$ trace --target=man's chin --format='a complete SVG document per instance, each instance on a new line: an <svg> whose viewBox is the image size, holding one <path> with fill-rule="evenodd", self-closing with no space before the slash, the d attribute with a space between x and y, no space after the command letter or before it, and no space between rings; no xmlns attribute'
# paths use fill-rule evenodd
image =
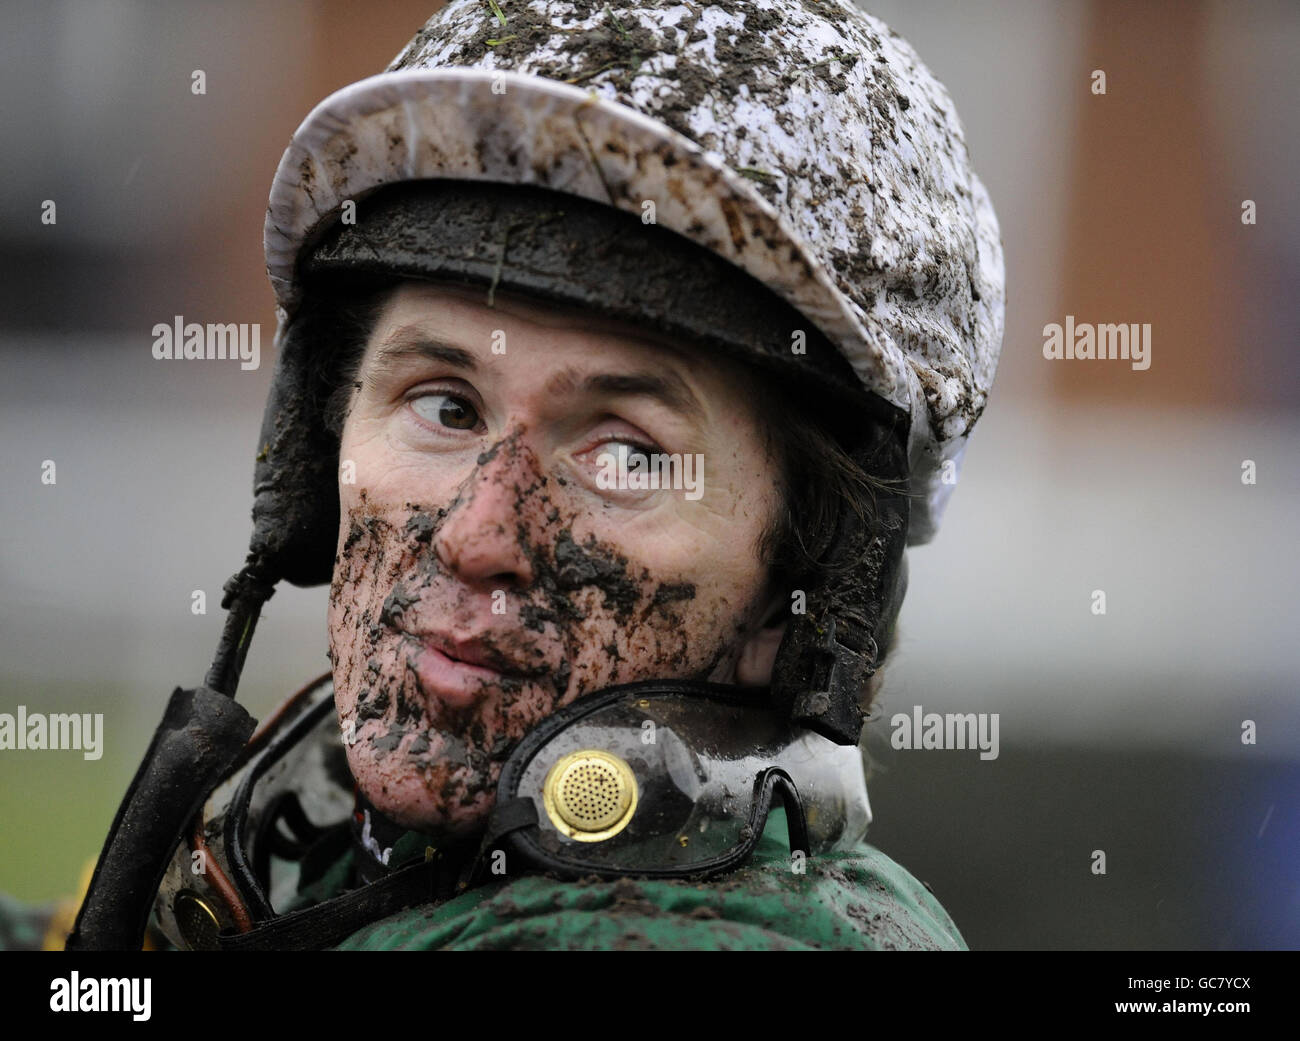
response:
<svg viewBox="0 0 1300 1041"><path fill-rule="evenodd" d="M446 836L466 835L482 827L494 804L499 764L486 764L486 770L471 763L454 763L436 760L422 763L405 756L410 741L403 740L400 747L376 757L371 741L360 741L347 749L348 766L362 795L383 816L402 827L431 835ZM446 749L436 748L438 739L456 741L448 735L425 731L434 736L434 747L429 749L430 757L465 747L458 742Z"/></svg>
<svg viewBox="0 0 1300 1041"><path fill-rule="evenodd" d="M484 827L495 801L495 791L481 791L471 797L467 792L456 795L449 801L425 791L422 782L417 779L422 794L408 794L388 783L386 791L382 789L372 793L362 786L363 793L376 810L401 827L433 837L454 838L470 835Z"/></svg>
<svg viewBox="0 0 1300 1041"><path fill-rule="evenodd" d="M436 839L452 840L473 836L480 832L486 825L494 800L490 797L483 802L481 809L469 816L463 814L453 819L449 819L446 814L436 811L423 815L418 813L410 814L399 812L392 817L396 823L405 828Z"/></svg>

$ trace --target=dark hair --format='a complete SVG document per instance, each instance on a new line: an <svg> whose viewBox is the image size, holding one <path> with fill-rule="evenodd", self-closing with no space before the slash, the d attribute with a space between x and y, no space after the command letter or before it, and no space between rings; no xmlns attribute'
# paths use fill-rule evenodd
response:
<svg viewBox="0 0 1300 1041"><path fill-rule="evenodd" d="M306 334L317 346L313 353L314 407L319 410L325 430L339 440L349 411L353 394L360 386L358 378L367 342L397 281L371 282L355 281L335 286L319 286L306 295L300 308L301 320L310 324Z"/></svg>
<svg viewBox="0 0 1300 1041"><path fill-rule="evenodd" d="M846 509L864 531L883 534L893 544L905 542L906 531L892 513L881 508L881 499L908 493L906 450L900 432L886 432L878 426L856 432L857 438L877 446L875 451L856 456L846 449L847 434L822 402L791 390L787 384L758 375L754 392L769 453L779 464L780 483L777 508L759 539L759 557L768 566L772 587L785 593L787 608L794 590L813 588L828 578L868 566L870 575L857 571L857 579L874 584L878 577L879 559L831 558L840 537L839 521ZM897 643L897 617L906 585L901 585L880 604L878 617L869 619L876 640L878 665L882 667ZM864 714L872 707L884 678L879 667L859 695ZM859 415L856 420L859 427L873 421Z"/></svg>
<svg viewBox="0 0 1300 1041"><path fill-rule="evenodd" d="M830 574L858 567L859 560L829 560L836 541L837 524L846 504L859 524L872 531L883 523L877 497L906 491L906 455L900 434L874 435L880 449L861 463L846 449L843 419L806 391L799 391L760 370L744 367L768 454L778 462L778 506L760 534L756 553L769 571L771 587L789 598L795 590L814 587ZM401 280L353 281L315 287L302 302L300 320L312 323L308 334L319 346L314 353L315 403L326 430L339 439L356 389L367 342L390 295ZM901 603L881 604L882 628L877 631L878 660L883 663L896 643L896 616ZM860 706L868 712L879 690L881 676L878 670L862 693ZM906 531L890 531L890 538L905 539ZM858 426L869 420L854 417Z"/></svg>

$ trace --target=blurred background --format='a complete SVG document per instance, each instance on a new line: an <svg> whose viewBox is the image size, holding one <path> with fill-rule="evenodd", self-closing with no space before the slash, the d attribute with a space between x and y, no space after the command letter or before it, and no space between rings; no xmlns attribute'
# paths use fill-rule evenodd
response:
<svg viewBox="0 0 1300 1041"><path fill-rule="evenodd" d="M1065 0L875 0L865 6L911 42L953 95L1002 225L1008 277L1006 336L999 376L937 540L912 552L901 642L871 734L873 843L930 884L974 948L1300 948L1300 713L1295 510L1300 506L1300 213L1295 186L1300 165L1300 6L1285 0ZM0 711L104 712L105 753L97 762L73 752L0 751L0 890L33 902L67 895L95 856L172 687L200 682L221 628L220 590L247 548L253 452L273 360L274 312L260 245L269 180L293 129L329 91L381 70L438 5L425 2L194 2L8 0L1 19L0 282ZM257 716L326 667L325 590L282 588L267 606L240 692ZM895 751L888 717L914 707L1000 714L1000 757L983 762L976 751ZM154 323L261 323L263 364L167 365L150 357ZM1070 314L1080 322L1151 323L1152 366L1043 359L1043 327ZM191 614L192 591L206 591L208 613ZM45 459L57 461L57 484L40 483ZM57 225L40 221L46 199L57 201ZM1090 92L1094 69L1106 72L1106 95ZM1092 874L1093 850L1106 852L1106 875ZM191 93L191 73L202 69L207 94ZM1106 615L1091 613L1096 589L1106 591ZM1256 484L1242 483L1243 460L1255 461ZM1243 721L1255 721L1256 743L1242 744ZM1243 201L1255 202L1256 223L1242 224Z"/></svg>

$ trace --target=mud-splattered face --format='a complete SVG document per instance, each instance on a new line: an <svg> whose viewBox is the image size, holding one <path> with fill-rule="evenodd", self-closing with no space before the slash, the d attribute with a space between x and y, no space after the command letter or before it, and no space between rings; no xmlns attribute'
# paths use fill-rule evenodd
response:
<svg viewBox="0 0 1300 1041"><path fill-rule="evenodd" d="M765 684L781 629L758 627L773 602L757 552L760 537L776 506L776 462L768 457L744 373L687 357L624 327L499 296L489 309L482 291L407 282L392 294L368 342L341 442L340 493L343 513L328 616L337 708L353 773L367 799L401 825L441 834L466 833L486 818L503 761L518 740L546 716L581 695L612 684L650 678L696 678ZM629 487L655 454L681 456L682 470L653 469L669 487Z"/></svg>

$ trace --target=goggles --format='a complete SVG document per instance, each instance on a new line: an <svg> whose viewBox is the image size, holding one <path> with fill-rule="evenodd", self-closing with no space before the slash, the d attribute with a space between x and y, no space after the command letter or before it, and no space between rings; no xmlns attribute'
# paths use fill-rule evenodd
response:
<svg viewBox="0 0 1300 1041"><path fill-rule="evenodd" d="M871 820L860 751L792 724L767 705L731 686L696 682L646 681L613 687L575 702L548 718L523 739L503 768L483 850L484 862L493 849L506 853L505 871L515 874L512 855L533 866L570 878L588 876L708 877L733 869L749 857L759 842L775 797L781 797L786 811L791 853L813 855L858 843Z"/></svg>

